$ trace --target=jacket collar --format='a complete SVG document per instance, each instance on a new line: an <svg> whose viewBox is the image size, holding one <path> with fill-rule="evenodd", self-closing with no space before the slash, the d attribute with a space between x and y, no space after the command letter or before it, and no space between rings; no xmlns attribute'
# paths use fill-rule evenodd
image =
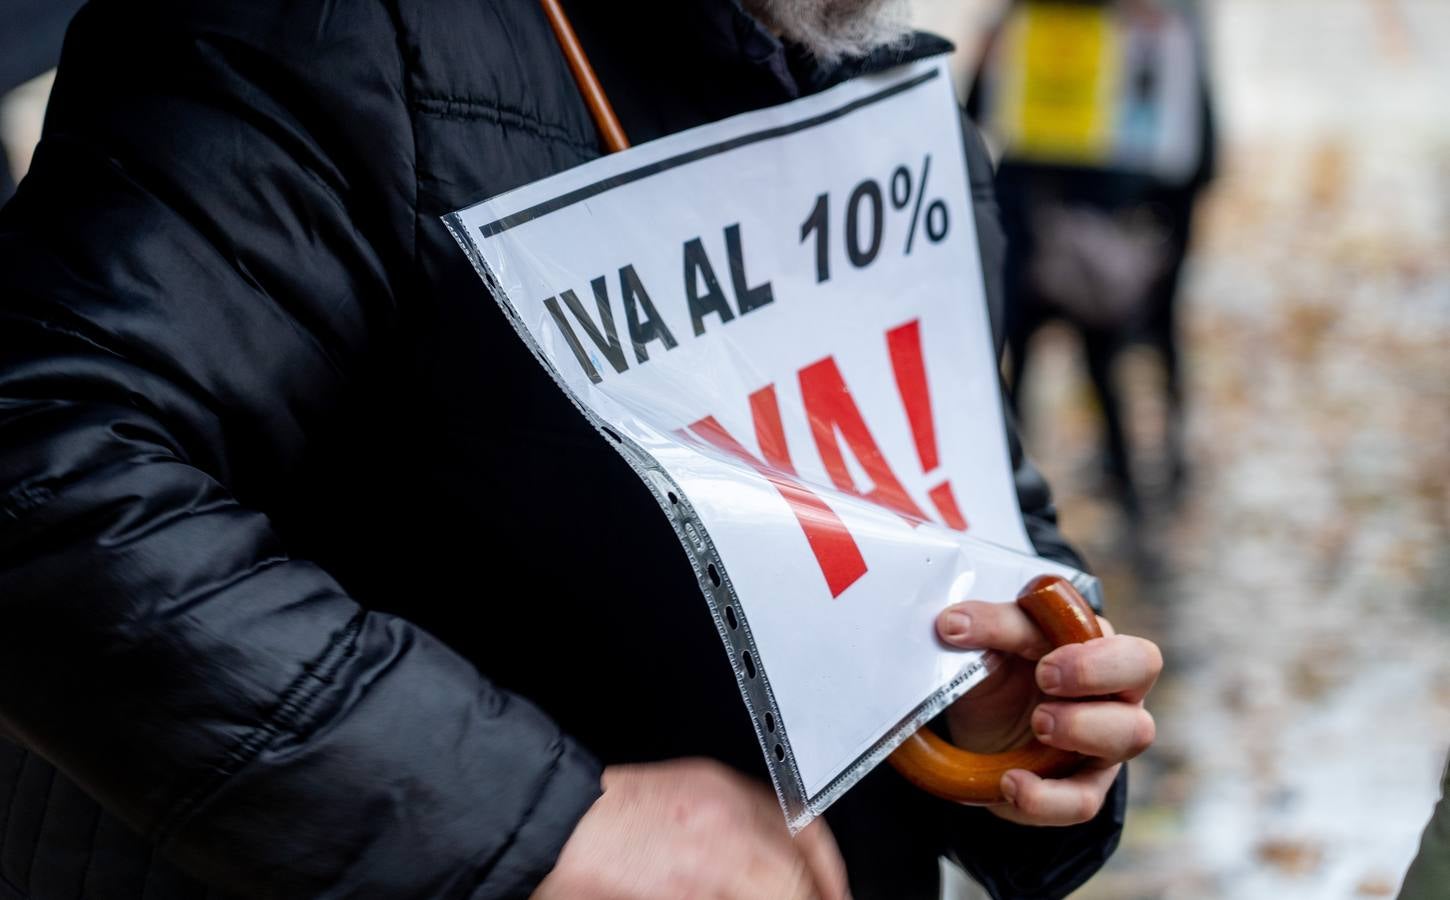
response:
<svg viewBox="0 0 1450 900"><path fill-rule="evenodd" d="M823 65L798 46L781 40L744 9L740 0L665 0L656 12L669 16L695 40L700 48L723 62L746 65L769 75L788 100L816 92L858 76L880 71L919 59L953 50L955 45L942 37L924 32L914 32L903 44L879 49L864 57L848 58L831 65Z"/></svg>

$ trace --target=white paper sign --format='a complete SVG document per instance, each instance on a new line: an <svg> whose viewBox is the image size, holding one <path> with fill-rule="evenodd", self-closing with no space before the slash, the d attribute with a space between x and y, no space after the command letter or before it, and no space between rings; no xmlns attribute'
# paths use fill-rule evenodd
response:
<svg viewBox="0 0 1450 900"><path fill-rule="evenodd" d="M1032 556L1013 489L995 357L984 298L958 111L945 64L940 58L851 82L812 97L685 132L586 164L453 214L447 221L493 293L545 366L652 487L697 568L793 828L802 826L923 722L981 678L980 654L945 650L934 637L933 618L949 602L972 597L1010 601L1031 576L1068 570Z"/></svg>

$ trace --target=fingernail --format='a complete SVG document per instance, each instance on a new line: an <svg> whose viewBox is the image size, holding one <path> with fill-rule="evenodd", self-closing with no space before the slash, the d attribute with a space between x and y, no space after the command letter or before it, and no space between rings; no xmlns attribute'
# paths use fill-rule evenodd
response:
<svg viewBox="0 0 1450 900"><path fill-rule="evenodd" d="M951 611L946 614L944 622L944 634L949 638L958 639L965 638L970 631L971 617L963 611Z"/></svg>
<svg viewBox="0 0 1450 900"><path fill-rule="evenodd" d="M1001 782L1001 790L1007 802L1015 805L1018 792L1018 784L1015 778L1008 775L1004 775Z"/></svg>
<svg viewBox="0 0 1450 900"><path fill-rule="evenodd" d="M1042 690L1050 692L1060 688L1062 681L1060 669L1054 664L1039 664L1036 673L1037 683Z"/></svg>
<svg viewBox="0 0 1450 900"><path fill-rule="evenodd" d="M1051 713L1039 707L1032 715L1032 726L1034 733L1040 737L1050 736L1055 726L1055 718Z"/></svg>

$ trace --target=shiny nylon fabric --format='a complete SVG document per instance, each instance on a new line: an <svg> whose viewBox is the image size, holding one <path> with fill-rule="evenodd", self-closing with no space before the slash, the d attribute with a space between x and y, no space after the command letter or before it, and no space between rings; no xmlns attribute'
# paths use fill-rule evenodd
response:
<svg viewBox="0 0 1450 900"><path fill-rule="evenodd" d="M73 25L35 167L0 217L0 727L25 746L0 761L0 897L200 897L171 862L225 892L258 897L526 897L598 791L599 764L705 754L757 775L762 762L726 661L684 556L642 484L575 412L512 333L437 219L443 213L598 155L592 126L534 2L335 3L92 3ZM789 98L897 57L824 72L782 47L730 2L593 4L570 11L635 141ZM1086 876L1116 840L1120 801L1089 827L1051 831L1017 830L977 811L948 808L878 771L830 813L860 897L926 897L935 892L935 856L954 850L1003 896L1057 896ZM1039 550L1072 561L1056 532L1046 488L1013 444L1022 506ZM984 163L975 168L987 271L999 268L1001 248ZM921 38L905 55L936 53L942 44ZM637 28L652 18L666 41Z"/></svg>

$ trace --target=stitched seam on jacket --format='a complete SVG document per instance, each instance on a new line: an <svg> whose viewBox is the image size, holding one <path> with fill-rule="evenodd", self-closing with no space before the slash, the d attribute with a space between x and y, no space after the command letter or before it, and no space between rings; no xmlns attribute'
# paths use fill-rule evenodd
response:
<svg viewBox="0 0 1450 900"><path fill-rule="evenodd" d="M565 144L592 155L598 155L598 145L579 140L564 126L546 122L519 109L473 99L445 96L415 97L414 104L420 114L436 118L472 121L485 121L521 129L539 137Z"/></svg>
<svg viewBox="0 0 1450 900"><path fill-rule="evenodd" d="M165 189L165 180L138 158L123 159L119 157L95 152L93 148L63 135L46 139L54 143L64 142L105 165L130 188L185 227L258 297L273 305L286 323L304 339L314 344L319 354L333 370L342 373L339 364L319 338L290 312L281 295L268 289L268 285L257 278L247 266L231 258L233 248L220 224L206 221L193 207L177 201L177 192ZM342 212L351 212L344 198L319 175L304 166L303 171L325 191ZM115 354L144 370L165 373L166 359L133 359L122 354ZM189 391L193 388L190 381L179 382L171 378L174 383L187 385ZM355 221L349 214L347 221L351 225Z"/></svg>
<svg viewBox="0 0 1450 900"><path fill-rule="evenodd" d="M0 514L18 521L25 515L49 503L55 496L55 492L50 488L43 485L31 484L22 484L8 492L0 501Z"/></svg>
<svg viewBox="0 0 1450 900"><path fill-rule="evenodd" d="M35 863L38 856L45 830L45 824L50 812L50 802L58 772L52 765L50 773L50 777L41 806L41 816L36 830L30 858L25 878L26 892L33 893L33 878L35 870Z"/></svg>
<svg viewBox="0 0 1450 900"><path fill-rule="evenodd" d="M6 806L4 818L0 823L0 846L3 844L8 833L10 821L17 804L19 789L26 768L34 755L27 749L21 746L22 757L14 775L14 788L11 793L10 799ZM18 892L24 894L14 883L9 881L5 874L3 865L0 865L0 880L9 885Z"/></svg>
<svg viewBox="0 0 1450 900"><path fill-rule="evenodd" d="M411 208L413 223L410 252L413 272L417 272L419 268L418 240L419 236L418 217L418 150L417 129L412 114L412 107L408 59L404 40L405 36L404 17L401 3L396 0L381 0L381 4L394 30L394 44L398 59L399 91L403 98L412 141L413 194ZM399 292L394 289L395 313Z"/></svg>
<svg viewBox="0 0 1450 900"><path fill-rule="evenodd" d="M100 807L96 804L93 822L87 846L87 853L86 860L81 872L79 897L84 898L91 895L87 889L95 856L96 843L100 830L103 813Z"/></svg>
<svg viewBox="0 0 1450 900"><path fill-rule="evenodd" d="M394 28L394 41L399 63L399 88L404 100L412 145L413 194L410 211L412 219L411 240L411 259L410 276L415 285L418 280L421 268L418 250L420 230L420 219L418 211L419 182L418 173L418 141L416 120L413 115L413 104L410 83L410 70L407 63L408 56L404 43L405 35L403 11L400 2L383 2L384 7ZM395 309L395 315L401 317L401 312ZM401 293L395 290L395 298Z"/></svg>
<svg viewBox="0 0 1450 900"><path fill-rule="evenodd" d="M84 329L92 326L82 318L74 317L66 324L39 321L28 315L0 316L0 321L12 318L41 330L79 341L98 352L116 360L128 368L137 370L146 378L165 382L204 410L215 421L220 421L221 413L215 405L215 399L201 390L189 379L179 380L174 372L155 364L155 360L132 358L108 346L100 337L87 334ZM171 439L171 443L164 445L179 461L196 466L219 481L223 480L221 474L198 463L192 463L195 447L189 446L177 435L178 431L162 409L152 403L145 393L127 390L128 412L139 411L154 422L158 430ZM117 399L83 401L62 397L52 399L85 405L122 406ZM203 447L202 457L213 460L216 456L209 447ZM184 430L194 432L201 429L192 427Z"/></svg>
<svg viewBox="0 0 1450 900"><path fill-rule="evenodd" d="M276 706L266 719L233 746L211 776L203 779L175 803L171 811L163 815L153 830L153 839L156 844L166 846L182 822L236 773L279 739L295 734L298 725L303 722L313 702L333 680L339 668L355 652L355 642L367 613L360 611L335 635L315 660L304 665L303 670L281 694Z"/></svg>
<svg viewBox="0 0 1450 900"><path fill-rule="evenodd" d="M486 881L489 873L506 854L511 850L519 835L531 820L557 774L567 749L563 735L557 735L550 746L555 752L535 794L519 818L518 823L501 845L478 866L484 873L482 880Z"/></svg>
<svg viewBox="0 0 1450 900"><path fill-rule="evenodd" d="M156 848L153 844L149 849L138 900L146 900L150 886L152 874L156 867L157 863L157 852Z"/></svg>

